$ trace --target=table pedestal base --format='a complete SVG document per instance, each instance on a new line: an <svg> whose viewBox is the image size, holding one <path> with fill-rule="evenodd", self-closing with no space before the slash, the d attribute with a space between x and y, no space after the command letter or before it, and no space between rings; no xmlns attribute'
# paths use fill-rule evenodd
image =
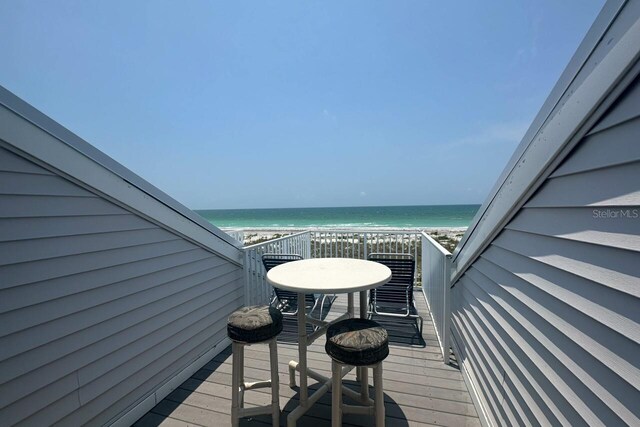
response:
<svg viewBox="0 0 640 427"><path fill-rule="evenodd" d="M332 378L323 375L307 367L306 372L307 376L312 378L321 383L321 387L308 397L304 405L302 401L300 405L293 410L287 417L287 427L295 427L298 419L304 415L318 400L332 388ZM343 394L357 401L362 402L363 406L358 406L344 405L347 413L358 413L374 415L374 401L368 396L368 387L362 389L360 393L355 391L343 384L341 388ZM292 388L296 386L295 377L295 371L299 371L300 375L304 375L298 362L290 361L289 363L290 385ZM342 366L341 379L348 374L354 367L351 366Z"/></svg>
<svg viewBox="0 0 640 427"><path fill-rule="evenodd" d="M300 362L289 361L289 387L296 387L295 371L300 372L300 388L299 392L300 404L287 416L287 427L295 427L297 420L309 410L311 406L315 403L327 392L331 389L332 378L323 375L307 367L307 347L326 332L329 325L343 319L355 317L354 294L349 292L348 297L347 312L330 322L310 318L306 315L304 305L300 305L298 312L298 340ZM368 376L367 367L358 367L356 371L357 381L362 385L359 393L343 385L341 389L343 394L367 406L361 407L354 407L356 412L365 411L368 415L373 409L373 400L369 397ZM363 290L360 294L360 316L364 318L367 314L367 292ZM308 376L323 384L313 394L309 395L307 382ZM306 323L310 323L320 328L307 336L306 329ZM351 366L344 366L341 373L342 378L354 368ZM298 294L298 301L304 301L304 294Z"/></svg>

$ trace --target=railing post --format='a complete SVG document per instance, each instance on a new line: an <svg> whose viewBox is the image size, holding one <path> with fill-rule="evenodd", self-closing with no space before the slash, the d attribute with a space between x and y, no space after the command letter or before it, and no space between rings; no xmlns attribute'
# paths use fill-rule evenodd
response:
<svg viewBox="0 0 640 427"><path fill-rule="evenodd" d="M245 250L244 255L244 268L245 276L244 299L244 305L246 306L250 305L250 299L251 285L250 283L253 270L250 265L250 250L248 251Z"/></svg>
<svg viewBox="0 0 640 427"><path fill-rule="evenodd" d="M306 240L305 241L305 251L303 255L303 258L312 258L311 253L311 233L309 230L305 235Z"/></svg>
<svg viewBox="0 0 640 427"><path fill-rule="evenodd" d="M426 247L425 239L426 238L419 234L421 249L421 262L422 280L421 284L422 286L422 291L425 298L428 302L429 296L427 295L428 291L427 286L429 285L429 281L427 277L426 278L426 273L429 271L426 264L428 257L426 256L425 245Z"/></svg>
<svg viewBox="0 0 640 427"><path fill-rule="evenodd" d="M451 261L452 255L447 253L443 266L443 325L442 340L444 361L446 364L450 364L450 358L449 349L451 346L450 338L451 316L451 291L450 287L451 273Z"/></svg>
<svg viewBox="0 0 640 427"><path fill-rule="evenodd" d="M364 258L362 259L368 259L368 249L367 236L367 232L363 232L363 236L364 252L363 250Z"/></svg>

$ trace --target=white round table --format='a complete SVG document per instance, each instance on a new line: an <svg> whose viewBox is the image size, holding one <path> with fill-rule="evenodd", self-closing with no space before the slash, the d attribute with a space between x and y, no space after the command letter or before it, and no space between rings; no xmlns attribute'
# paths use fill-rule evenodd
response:
<svg viewBox="0 0 640 427"><path fill-rule="evenodd" d="M356 259L340 258L314 258L285 263L270 270L267 275L267 282L273 286L284 290L301 293L349 293L369 290L388 282L391 277L391 270L386 266L376 262Z"/></svg>
<svg viewBox="0 0 640 427"><path fill-rule="evenodd" d="M299 363L293 361L289 362L290 378L290 386L295 387L295 370L300 371L300 405L288 415L288 426L293 426L296 422L320 396L330 389L331 379L308 368L307 363L307 346L324 333L330 324L348 317L354 317L354 307L353 292L360 292L360 317L367 318L367 291L388 282L391 277L391 270L386 266L372 261L344 258L314 258L284 263L269 270L267 274L267 282L277 288L298 293L298 309L298 329ZM338 293L348 293L348 312L330 322L309 318L305 312L305 295L311 293L333 294ZM343 386L343 392L353 398L359 398L363 403L372 404L368 396L368 377L367 368L358 368L358 376L361 383L361 395ZM308 396L307 375L324 383L312 396ZM308 336L305 328L308 322L321 327Z"/></svg>

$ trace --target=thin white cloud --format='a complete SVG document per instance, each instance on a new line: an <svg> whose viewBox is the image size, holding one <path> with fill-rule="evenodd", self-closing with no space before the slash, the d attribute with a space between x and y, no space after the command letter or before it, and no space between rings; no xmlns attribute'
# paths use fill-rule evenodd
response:
<svg viewBox="0 0 640 427"><path fill-rule="evenodd" d="M323 109L323 113L322 111L323 116L328 118L332 120L332 121L336 121L337 119L336 115L335 115L328 110L327 109Z"/></svg>
<svg viewBox="0 0 640 427"><path fill-rule="evenodd" d="M492 124L467 136L450 142L445 145L448 147L460 147L476 145L490 145L507 143L514 144L519 143L528 128L529 123L524 121L514 121L508 122Z"/></svg>
<svg viewBox="0 0 640 427"><path fill-rule="evenodd" d="M540 35L540 17L535 17L530 21L531 33L528 44L517 49L509 66L511 68L526 66L536 59L538 52L538 47Z"/></svg>

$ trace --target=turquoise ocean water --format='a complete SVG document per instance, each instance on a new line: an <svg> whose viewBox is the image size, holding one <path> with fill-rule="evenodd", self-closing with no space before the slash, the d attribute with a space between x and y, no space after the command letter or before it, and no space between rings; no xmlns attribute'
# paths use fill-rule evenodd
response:
<svg viewBox="0 0 640 427"><path fill-rule="evenodd" d="M374 207L307 208L257 209L205 210L196 210L196 212L218 227L225 228L248 229L347 228L388 228L409 229L435 227L468 227L480 205L435 205L433 206L398 206Z"/></svg>

